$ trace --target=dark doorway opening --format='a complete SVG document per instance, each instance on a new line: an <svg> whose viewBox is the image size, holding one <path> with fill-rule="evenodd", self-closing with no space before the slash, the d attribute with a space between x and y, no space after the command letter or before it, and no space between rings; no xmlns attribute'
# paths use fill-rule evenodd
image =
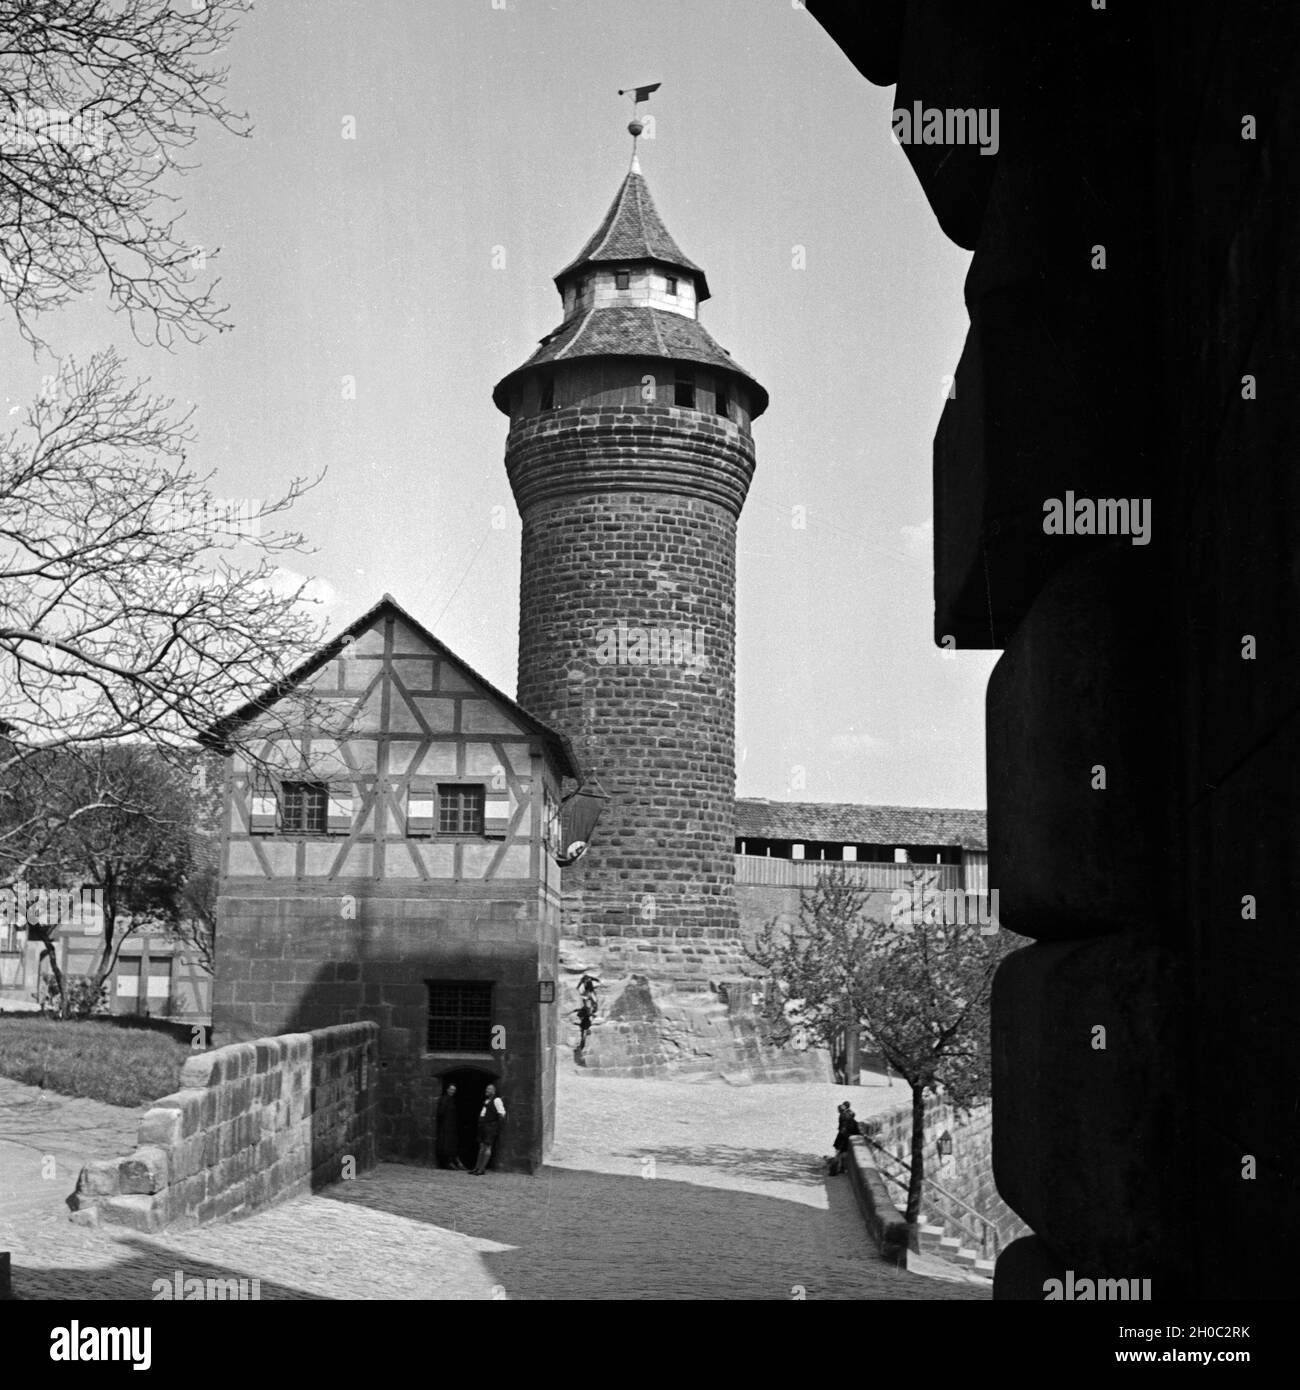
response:
<svg viewBox="0 0 1300 1390"><path fill-rule="evenodd" d="M453 1083L456 1087L456 1108L459 1156L467 1168L472 1167L477 1159L477 1125L486 1086L497 1082L498 1078L495 1073L471 1067L462 1067L443 1073L440 1079L444 1088Z"/></svg>

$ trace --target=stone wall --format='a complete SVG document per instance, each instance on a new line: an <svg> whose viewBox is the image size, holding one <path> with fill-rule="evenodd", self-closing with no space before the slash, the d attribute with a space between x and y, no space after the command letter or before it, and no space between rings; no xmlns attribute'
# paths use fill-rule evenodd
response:
<svg viewBox="0 0 1300 1390"><path fill-rule="evenodd" d="M182 1071L180 1091L159 1100L141 1119L137 1149L127 1157L91 1163L81 1170L73 1202L73 1219L83 1223L122 1226L148 1232L190 1228L238 1218L364 1170L375 1163L378 1086L378 1027L372 1023L354 1023L222 1047L190 1058Z"/></svg>
<svg viewBox="0 0 1300 1390"><path fill-rule="evenodd" d="M495 1084L509 1113L493 1164L501 1169L536 1171L554 1124L554 1005L539 1004L538 979L556 977L558 908L553 899L523 885L424 883L415 889L358 892L353 918L341 918L335 898L287 883L276 887L277 896L224 896L219 900L219 954L214 1006L215 1039L221 1043L324 1027L335 1021L371 1020L380 1028L378 1145L382 1158L430 1164L435 1156L435 1109L444 1078L454 1072L462 1094L471 1072L479 1084ZM492 1040L479 1051L433 1051L428 1042L430 980L492 982ZM513 889L520 897L496 897Z"/></svg>
<svg viewBox="0 0 1300 1390"><path fill-rule="evenodd" d="M986 1103L959 1118L950 1107L927 1097L924 1159L926 1176L984 1216L997 1229L1000 1248L1031 1232L999 1195L993 1175L992 1104ZM910 1164L912 1118L910 1101L893 1110L861 1122L861 1130L883 1145L895 1158ZM932 1221L943 1217L942 1203L928 1190L923 1193L922 1209ZM953 1137L953 1153L944 1160L937 1153L938 1139L945 1130ZM888 1186L900 1208L906 1205L902 1189L891 1181Z"/></svg>
<svg viewBox="0 0 1300 1390"><path fill-rule="evenodd" d="M1295 1285L1294 1233L1300 1223L1294 1106L1294 1010L1300 979L1293 910L1300 897L1300 724L1294 674L1300 666L1300 473L1294 463L1300 431L1300 281L1300 8L1264 0L1185 0L1138 6L1038 6L1026 25L986 6L921 3L869 6L809 0L809 7L873 82L896 86L896 107L997 108L1000 149L909 143L903 149L944 232L974 254L963 286L970 330L934 445L936 639L959 649L1004 649L987 691L989 868L1005 927L1036 942L1001 964L991 1008L997 1169L1002 1191L1037 1233L998 1273L996 1297L1041 1299L1043 1274L1149 1279L1165 1299L1268 1299ZM1049 532L1044 511L1067 497L1141 502L1151 529L1145 535Z"/></svg>
<svg viewBox="0 0 1300 1390"><path fill-rule="evenodd" d="M519 700L531 713L569 735L583 766L594 771L612 797L586 856L564 872L566 932L590 943L631 937L646 945L641 966L666 977L674 972L667 943L687 939L738 952L734 881L734 656L736 523L755 461L747 429L699 411L647 404L610 409L565 408L514 423L507 444L507 467L522 517ZM660 630L691 634L690 654L637 647L635 633ZM605 638L629 633L612 651Z"/></svg>

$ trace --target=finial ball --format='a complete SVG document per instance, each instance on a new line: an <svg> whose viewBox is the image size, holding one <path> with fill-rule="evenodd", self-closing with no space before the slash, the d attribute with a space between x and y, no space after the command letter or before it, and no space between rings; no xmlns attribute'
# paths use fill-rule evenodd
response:
<svg viewBox="0 0 1300 1390"><path fill-rule="evenodd" d="M635 119L628 124L629 133L634 137L638 137L643 133L644 125L641 121Z"/></svg>

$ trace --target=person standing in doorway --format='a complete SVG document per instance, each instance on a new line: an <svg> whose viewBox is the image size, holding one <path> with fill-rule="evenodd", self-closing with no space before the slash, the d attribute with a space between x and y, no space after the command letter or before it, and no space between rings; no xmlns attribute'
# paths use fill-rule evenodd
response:
<svg viewBox="0 0 1300 1390"><path fill-rule="evenodd" d="M494 1148L499 1138L502 1124L506 1114L504 1105L497 1095L495 1085L489 1084L485 1091L483 1104L478 1119L477 1136L479 1147L474 1169L469 1170L472 1175L483 1175L492 1157Z"/></svg>
<svg viewBox="0 0 1300 1390"><path fill-rule="evenodd" d="M465 1170L459 1154L459 1130L456 1097L457 1088L454 1083L444 1083L443 1092L437 1103L435 1119L435 1151L438 1167L460 1170Z"/></svg>

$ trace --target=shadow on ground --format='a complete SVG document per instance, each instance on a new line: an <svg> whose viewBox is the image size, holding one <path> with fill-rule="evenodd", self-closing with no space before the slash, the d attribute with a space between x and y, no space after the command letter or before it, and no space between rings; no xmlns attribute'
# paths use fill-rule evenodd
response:
<svg viewBox="0 0 1300 1390"><path fill-rule="evenodd" d="M12 1298L17 1301L106 1301L129 1300L155 1301L160 1296L154 1284L162 1279L172 1291L178 1269L183 1279L200 1279L206 1281L245 1280L251 1297L253 1275L249 1270L232 1268L198 1259L193 1254L155 1246L144 1238L126 1238L112 1242L105 1250L106 1263L99 1267L34 1267L23 1265L21 1256L15 1256L12 1272ZM316 1300L321 1296L262 1279L256 1291L260 1300Z"/></svg>
<svg viewBox="0 0 1300 1390"><path fill-rule="evenodd" d="M534 1177L502 1173L481 1179L455 1173L385 1165L375 1172L317 1194L461 1233L478 1245L481 1260L508 1299L720 1300L741 1299L878 1299L950 1297L949 1291L885 1264L864 1242L847 1259L828 1227L845 1216L837 1193L835 1214L805 1202L681 1181L547 1167ZM781 1155L774 1172L789 1182L789 1167ZM735 1162L754 1162L754 1154L737 1149Z"/></svg>
<svg viewBox="0 0 1300 1390"><path fill-rule="evenodd" d="M634 1165L650 1157L656 1164L715 1169L727 1174L764 1182L792 1183L805 1187L818 1186L824 1173L824 1161L806 1153L790 1150L718 1145L685 1146L646 1146L625 1150L619 1154Z"/></svg>

